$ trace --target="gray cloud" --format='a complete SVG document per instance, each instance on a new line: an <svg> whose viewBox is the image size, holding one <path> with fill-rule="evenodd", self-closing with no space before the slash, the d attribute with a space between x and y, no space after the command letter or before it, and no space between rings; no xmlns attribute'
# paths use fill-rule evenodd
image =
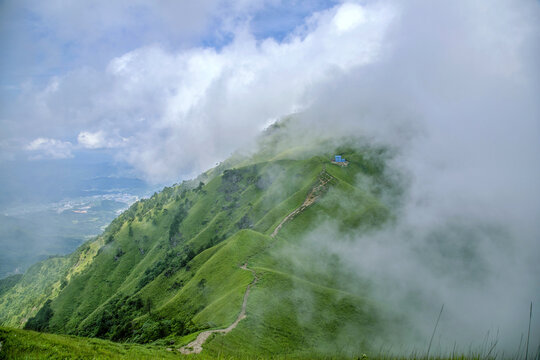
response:
<svg viewBox="0 0 540 360"><path fill-rule="evenodd" d="M345 72L337 71L333 80L324 86L313 88L314 104L302 116L308 124L312 120L319 129L331 129L339 134L361 134L377 143L389 146L397 150L390 169L401 174L406 191L397 212L397 221L377 233L344 235L331 223L324 224L305 239L304 245L323 248L327 252L336 254L359 275L371 279L380 302L392 304L411 321L418 342L400 339L422 350L426 348L438 311L444 302L445 307L436 342L438 349L450 350L455 340L463 351L471 345L480 347L488 330L494 338L499 330L499 350L516 352L522 333L527 331L529 303L540 304L540 267L537 260L540 249L540 227L537 220L540 213L540 140L540 104L537 100L540 82L540 5L532 1L465 2L398 2L399 17L390 27L384 41L388 46L379 61ZM537 340L540 328L537 316L533 321L532 336ZM339 238L350 240L335 244Z"/></svg>

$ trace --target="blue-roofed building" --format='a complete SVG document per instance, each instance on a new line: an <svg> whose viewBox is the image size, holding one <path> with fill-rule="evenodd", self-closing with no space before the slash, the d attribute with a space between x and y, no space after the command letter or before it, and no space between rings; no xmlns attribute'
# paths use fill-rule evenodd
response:
<svg viewBox="0 0 540 360"><path fill-rule="evenodd" d="M348 161L340 155L335 155L334 158L335 159L331 162L334 164L342 166L348 166Z"/></svg>

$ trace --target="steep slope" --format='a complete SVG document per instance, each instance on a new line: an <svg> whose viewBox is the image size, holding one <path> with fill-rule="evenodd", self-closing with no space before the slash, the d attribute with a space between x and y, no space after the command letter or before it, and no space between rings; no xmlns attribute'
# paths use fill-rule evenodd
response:
<svg viewBox="0 0 540 360"><path fill-rule="evenodd" d="M266 145L255 156L232 161L237 167L214 169L195 181L167 188L148 199L137 202L110 224L104 233L69 256L55 261L61 263L42 281L27 274L0 297L0 318L3 324L21 327L27 315L36 315L24 325L30 329L123 341L146 343L166 338L181 346L195 339L204 329L225 329L235 324L230 330L210 333L203 346L204 352L214 355L223 350L232 353L314 354L335 353L337 348L350 355L368 347L368 339L383 332L386 319L379 315L380 308L369 301L369 282L353 276L334 258L311 248L305 237L318 225L330 220L345 233L352 229L372 229L389 220L392 216L379 197L382 188L391 189L393 185L384 176L385 151L371 148L333 148L327 142L321 152L319 143L311 149L297 148L280 152ZM9 305L23 292L38 283L43 285L27 297L28 301L15 307ZM342 153L349 161L349 167L334 166L329 160L334 152ZM254 283L254 274L240 267L245 264L255 272L258 281ZM40 266L50 266L55 262L50 258ZM238 321L244 303L246 317ZM376 187L359 185L374 182Z"/></svg>
<svg viewBox="0 0 540 360"><path fill-rule="evenodd" d="M0 295L0 324L11 326L22 327L30 317L34 316L37 312L47 301L56 297L62 289L66 286L73 276L85 270L88 265L92 262L98 251L103 244L103 238L99 237L83 244L73 253L67 256L61 257L51 257L30 267L22 277L3 291Z"/></svg>
<svg viewBox="0 0 540 360"><path fill-rule="evenodd" d="M98 339L79 338L72 336L39 333L31 331L0 327L0 359L67 359L71 358L86 359L90 358L107 359L178 359L177 355L159 346L144 346L133 344L121 344Z"/></svg>
<svg viewBox="0 0 540 360"><path fill-rule="evenodd" d="M380 306L369 301L369 283L344 272L337 259L304 248L296 243L298 238L305 234L326 216L332 213L332 219L336 218L337 201L342 202L347 194L358 207L356 214L347 214L347 205L337 217L343 229L361 226L374 227L388 218L388 212L375 198L354 189L337 177L332 177L331 188L327 196L308 206L303 205L296 209L302 209L276 233L276 238L265 251L253 255L248 263L249 268L256 272L258 279L257 284L252 290L248 304L246 320L238 324L238 330L222 338L218 333L203 346L208 353L216 355L221 351L247 355L255 353L268 356L281 353L307 356L317 354L352 356L359 353L359 349L366 351L371 348L370 343L384 332L389 318L384 318ZM344 279L357 281L357 284L344 284Z"/></svg>
<svg viewBox="0 0 540 360"><path fill-rule="evenodd" d="M285 203L313 179L313 173L320 171L320 164L314 161L304 163L288 162L259 164L226 171L206 185L191 190L167 189L150 201L157 203L149 210L145 209L145 203L134 205L124 221L111 224L111 228L106 234L106 243L87 271L73 278L51 305L54 314L48 326L51 331L93 336L103 336L122 340L131 329L126 328L135 318L148 316L162 307L169 302L178 314L172 317L180 323L174 326L186 327L191 331L203 325L193 325L195 317L212 299L202 295L205 283L198 284L196 290L192 290L191 279L198 278L197 273L207 265L196 256L204 259L207 255L203 250L218 251L219 245L243 228L257 227L267 231L272 224L268 219L258 224L276 204ZM129 315L126 319L113 319L107 314L118 314L117 306L127 295L132 301L131 309L122 312ZM280 182L278 178L270 180L266 186L264 179L281 171L283 180L296 177L297 181ZM277 223L290 209L284 206L281 214L274 215ZM139 338L143 341L150 340L142 333ZM171 309L164 318L170 319ZM291 202L291 209L299 204ZM181 301L181 311L176 310ZM268 198L271 193L277 194Z"/></svg>
<svg viewBox="0 0 540 360"><path fill-rule="evenodd" d="M0 280L0 296L1 296L8 291L18 283L21 279L23 275L21 274L14 274L16 275L11 275L5 278L1 279Z"/></svg>

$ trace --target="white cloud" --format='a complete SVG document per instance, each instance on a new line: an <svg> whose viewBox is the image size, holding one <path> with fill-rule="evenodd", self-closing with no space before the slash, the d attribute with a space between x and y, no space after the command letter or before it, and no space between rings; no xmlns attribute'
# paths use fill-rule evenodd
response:
<svg viewBox="0 0 540 360"><path fill-rule="evenodd" d="M84 66L102 66L113 57L147 44L160 43L170 48L183 48L209 34L220 32L224 22L234 22L239 18L245 17L248 12L261 8L265 2L261 0L250 1L202 0L196 2L167 0L157 2L145 0L130 0L82 2L66 2L59 0L51 0L46 3L29 0L6 0L1 3L0 20L3 26L0 42L4 54L0 71L5 77L1 80L19 85L21 78L39 77L60 71L65 72Z"/></svg>
<svg viewBox="0 0 540 360"><path fill-rule="evenodd" d="M530 285L539 283L540 226L537 220L540 213L540 103L537 99L540 90L540 4L536 1L517 1L497 0L493 2L404 1L397 4L399 15L392 24L384 43L390 46L384 57L366 66L355 68L327 82L327 86L314 88L318 95L303 117L320 128L346 129L353 134L368 134L375 141L394 147L398 153L392 167L408 176L403 185L406 190L394 222L379 232L355 234L347 243L335 244L342 234L326 225L314 230L308 246L319 242L372 282L381 302L391 303L409 318L421 335L420 340L429 339L438 311L444 302L445 308L438 330L442 350L451 351L454 339L462 350L468 346L482 343L487 331L498 336L497 350L516 351L521 334L528 324L528 305L540 302L540 288ZM540 333L540 324L533 319L531 333Z"/></svg>
<svg viewBox="0 0 540 360"><path fill-rule="evenodd" d="M366 20L365 12L361 6L351 3L347 3L340 7L335 16L333 20L333 23L336 27L338 31L343 32L352 30Z"/></svg>
<svg viewBox="0 0 540 360"><path fill-rule="evenodd" d="M72 150L73 146L70 142L47 138L36 138L25 147L26 150L32 152L30 159L36 160L39 159L60 159L71 158L73 157Z"/></svg>
<svg viewBox="0 0 540 360"><path fill-rule="evenodd" d="M94 133L88 132L80 132L77 138L78 143L84 147L86 148L93 149L105 147L104 145L105 139L104 141L104 136L102 131L99 131Z"/></svg>
<svg viewBox="0 0 540 360"><path fill-rule="evenodd" d="M115 148L123 146L127 144L127 139L116 136L108 136L104 131L100 130L95 132L83 131L78 134L77 138L78 144L84 148L90 149L111 148Z"/></svg>
<svg viewBox="0 0 540 360"><path fill-rule="evenodd" d="M393 7L379 4L362 6L352 2L313 15L304 26L281 43L269 38L263 41L256 40L243 25L235 29L235 41L221 49L197 47L173 53L157 45L138 49L111 60L104 72L88 69L82 69L54 79L43 91L37 92L32 87L24 98L28 111L26 117L35 121L37 129L43 124L55 124L55 137L77 136L80 145L87 148L115 147L119 144L126 145L118 154L151 180L177 180L182 176L193 175L221 160L237 148L246 144L266 125L269 119L276 118L309 106L312 100L312 88L329 80L338 72L346 72L356 67L372 63L382 56L382 38L395 13ZM112 141L104 134L119 133L130 139L129 143ZM336 31L335 22L342 24L342 31ZM76 134L66 133L66 129L78 129Z"/></svg>

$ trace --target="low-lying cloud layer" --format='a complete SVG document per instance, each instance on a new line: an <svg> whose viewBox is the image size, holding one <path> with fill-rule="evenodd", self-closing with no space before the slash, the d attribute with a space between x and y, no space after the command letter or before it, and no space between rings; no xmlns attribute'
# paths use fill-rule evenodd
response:
<svg viewBox="0 0 540 360"><path fill-rule="evenodd" d="M383 42L390 47L378 61L336 75L328 85L314 90L316 99L302 116L308 121L343 134L352 133L370 136L372 140L399 149L390 169L404 175L405 194L394 224L376 233L347 235L348 241L337 241L344 236L331 222L323 225L306 238L305 244L336 255L359 274L373 281L375 291L381 301L392 304L412 322L411 334L419 336L420 343L402 339L404 344L425 351L441 305L445 306L433 349L451 351L455 340L462 352L470 347L488 353L481 347L489 331L488 347L498 338L497 351L516 352L521 338L526 335L531 300L537 312L540 301L540 264L540 226L537 220L540 213L540 103L538 99L540 81L540 7L538 3L525 1L499 1L487 3L429 3L416 1L395 5L399 14L388 30ZM540 323L533 312L532 336L536 353Z"/></svg>

